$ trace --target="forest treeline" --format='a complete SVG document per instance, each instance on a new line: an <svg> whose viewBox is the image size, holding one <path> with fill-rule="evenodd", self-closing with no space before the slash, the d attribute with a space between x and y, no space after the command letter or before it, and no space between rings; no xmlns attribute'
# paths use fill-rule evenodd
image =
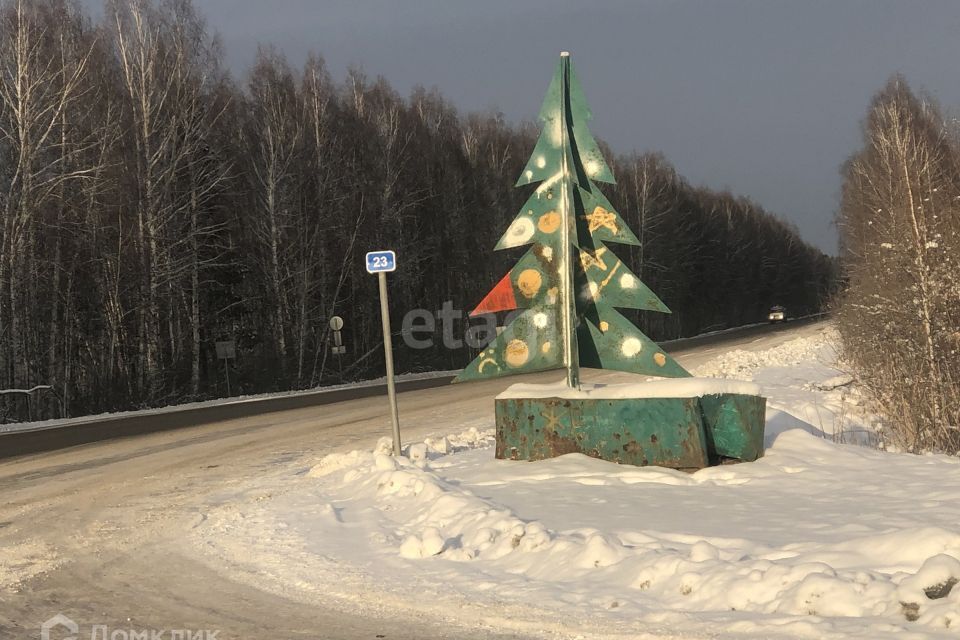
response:
<svg viewBox="0 0 960 640"><path fill-rule="evenodd" d="M236 340L237 359L230 362L233 394L307 388L340 380L341 371L330 352L329 318L336 313L345 319L343 377L348 380L381 375L383 362L376 279L365 272L362 256L370 249L396 249L401 267L389 279L395 328L409 308L439 309L444 300L469 310L517 257L491 250L529 193L512 187L536 141L536 126L508 124L498 113L459 114L437 90L416 89L403 98L382 78L371 79L356 69L335 82L317 55L295 70L275 48L262 47L252 68L238 81L223 69L218 44L188 0L109 0L98 24L68 0L7 0L0 19L0 390L52 384L53 392L26 402L19 396L0 395L0 422L161 405L226 395L223 362L216 360L215 341ZM656 340L761 320L770 304L784 304L792 315L819 310L833 278L833 260L803 242L796 230L746 198L691 186L658 154L615 155L605 148L619 183L606 191L644 244L617 251L674 312L639 315L639 325ZM414 350L395 340L398 371L452 369L470 361L469 348Z"/></svg>
<svg viewBox="0 0 960 640"><path fill-rule="evenodd" d="M904 450L960 453L960 133L956 119L946 119L932 100L915 96L902 76L894 76L873 99L863 125L863 147L849 159L843 170L844 184L838 221L841 234L841 256L846 284L837 301L837 323L842 338L843 354L885 418L891 443Z"/></svg>

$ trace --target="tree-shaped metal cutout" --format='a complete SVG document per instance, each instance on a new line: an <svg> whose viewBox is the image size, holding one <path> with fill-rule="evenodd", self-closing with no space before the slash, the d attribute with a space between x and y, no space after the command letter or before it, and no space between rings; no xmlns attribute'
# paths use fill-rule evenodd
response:
<svg viewBox="0 0 960 640"><path fill-rule="evenodd" d="M565 368L569 387L579 387L579 365L667 377L686 377L690 375L615 309L619 307L670 313L661 300L606 246L607 242L638 245L639 241L594 182L615 183L614 177L586 124L592 117L567 53L559 61L539 115L543 127L534 151L515 186L538 185L496 246L496 250L534 245L470 314L523 309L522 313L464 369L456 381Z"/></svg>

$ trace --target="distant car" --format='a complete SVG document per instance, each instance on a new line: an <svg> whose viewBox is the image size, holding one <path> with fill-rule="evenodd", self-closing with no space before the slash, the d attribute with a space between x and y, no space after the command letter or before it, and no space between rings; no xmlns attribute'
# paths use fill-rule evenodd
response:
<svg viewBox="0 0 960 640"><path fill-rule="evenodd" d="M776 306L771 307L770 311L768 315L768 320L771 324L786 321L786 312L785 308L779 305L774 305Z"/></svg>

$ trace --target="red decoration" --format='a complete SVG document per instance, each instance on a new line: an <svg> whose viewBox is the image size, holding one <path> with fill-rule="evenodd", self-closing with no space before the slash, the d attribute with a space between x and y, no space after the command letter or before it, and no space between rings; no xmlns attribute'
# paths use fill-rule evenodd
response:
<svg viewBox="0 0 960 640"><path fill-rule="evenodd" d="M477 306L477 307L469 313L470 317L483 313L490 313L500 311L513 310L517 308L517 304L512 283L510 279L510 273L507 273Z"/></svg>

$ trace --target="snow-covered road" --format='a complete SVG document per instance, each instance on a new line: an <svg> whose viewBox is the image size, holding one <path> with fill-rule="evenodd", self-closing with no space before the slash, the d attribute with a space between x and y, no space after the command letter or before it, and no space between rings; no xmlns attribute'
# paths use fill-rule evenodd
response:
<svg viewBox="0 0 960 640"><path fill-rule="evenodd" d="M816 574L817 562L834 568L839 589L872 583L873 624L928 636L945 617L914 628L886 616L879 604L904 578L882 572L915 571L937 539L949 551L956 535L957 512L946 506L956 480L945 477L938 493L917 498L916 511L909 513L909 495L925 488L924 459L902 456L889 463L909 481L897 499L884 500L885 480L875 476L889 454L836 447L807 433L836 432L835 440L871 442L869 424L848 417L843 401L846 380L824 370L804 370L803 339L821 336L828 326L818 322L762 335L720 337L715 343L675 354L683 365L702 374L752 378L771 395L768 457L755 465L709 470L690 476L655 469L603 471L596 461L563 459L543 464L546 483L492 472L483 431L492 426L492 398L513 381L501 380L404 393L399 397L404 441L468 430L460 449L439 443L418 448L431 462L406 469L379 469L372 453L326 459L327 471L308 472L330 453L372 448L390 429L384 401L368 399L224 422L7 461L0 465L0 486L6 499L0 510L0 638L37 637L41 622L59 612L87 627L101 623L111 629L215 629L219 638L452 638L616 636L637 637L639 628L662 637L741 637L816 637L849 632L850 625L834 620L868 601L827 597L836 607L798 616L773 594L775 580ZM428 510L435 500L382 501L364 493L379 474L403 471L426 483L438 482L467 509L503 509L502 520L532 528L513 561L494 558L480 526L454 534L415 509L398 513L400 503ZM838 567L820 553L845 554L837 536L856 541L907 528L913 517L926 538L885 537L888 547L914 547L878 569L873 552L860 554L860 564ZM543 567L543 556L524 548L540 537L554 546L582 539L583 553L596 560L594 567L565 568L563 553ZM834 450L843 450L843 462L862 464L859 492L848 492L851 474L832 474ZM838 518L861 507L886 519L836 532ZM726 590L728 609L744 599L746 612L736 621L704 595L709 588ZM668 564L701 562L699 573L686 565L676 586L656 579ZM606 509L596 491L612 485L631 489L608 497L626 501ZM960 467L936 459L927 476L958 475ZM841 491L843 500L800 500L798 511L783 504L811 494L828 497ZM668 506L695 497L695 519ZM587 381L612 382L624 374L593 372ZM792 339L798 348L780 349L782 362L771 362L769 353ZM636 590L641 570L649 573L652 588ZM769 520L756 535L743 535L753 521ZM685 603L708 599L698 618ZM762 585L763 598L743 587L752 580ZM457 548L490 564L453 557ZM790 473L800 480L789 488L776 482ZM552 373L527 377L525 381L553 381ZM533 473L531 465L514 465L521 475ZM598 518L608 511L616 516L597 527ZM672 595L673 587L691 590L685 597ZM730 501L736 491L750 502ZM598 542L582 531L597 530Z"/></svg>

